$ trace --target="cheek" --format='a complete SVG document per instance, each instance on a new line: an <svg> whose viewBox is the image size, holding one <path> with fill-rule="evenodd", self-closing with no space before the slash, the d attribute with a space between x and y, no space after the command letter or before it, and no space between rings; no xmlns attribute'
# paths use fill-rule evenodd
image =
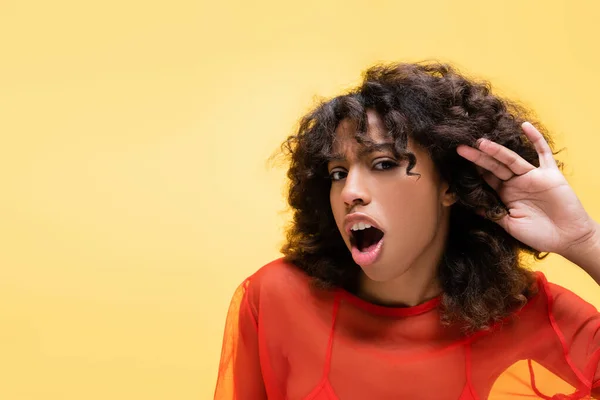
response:
<svg viewBox="0 0 600 400"><path fill-rule="evenodd" d="M335 190L330 190L330 206L337 226L340 230L343 223L344 213L344 205L341 201L340 196Z"/></svg>
<svg viewBox="0 0 600 400"><path fill-rule="evenodd" d="M399 185L392 193L387 193L383 196L384 206L391 220L399 229L407 234L415 235L424 234L428 231L434 229L440 209L438 195L434 188L415 185Z"/></svg>

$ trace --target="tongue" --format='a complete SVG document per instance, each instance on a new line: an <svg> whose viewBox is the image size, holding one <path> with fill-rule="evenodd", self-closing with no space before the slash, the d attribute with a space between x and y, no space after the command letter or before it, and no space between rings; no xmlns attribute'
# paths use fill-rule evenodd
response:
<svg viewBox="0 0 600 400"><path fill-rule="evenodd" d="M360 251L364 253L368 253L376 249L378 245L378 242L373 243L373 244L366 247L361 248Z"/></svg>
<svg viewBox="0 0 600 400"><path fill-rule="evenodd" d="M358 243L360 251L364 252L368 252L374 249L383 236L383 233L379 229L373 228L368 228L362 231L362 240Z"/></svg>
<svg viewBox="0 0 600 400"><path fill-rule="evenodd" d="M383 232L380 230L372 227L362 230L357 236L357 241L356 245L352 247L352 255L355 262L360 266L365 267L374 263L381 253L383 241Z"/></svg>

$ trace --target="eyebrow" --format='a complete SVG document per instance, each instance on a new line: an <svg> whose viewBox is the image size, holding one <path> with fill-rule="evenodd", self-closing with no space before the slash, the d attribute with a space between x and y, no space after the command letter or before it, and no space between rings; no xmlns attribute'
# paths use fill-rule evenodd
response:
<svg viewBox="0 0 600 400"><path fill-rule="evenodd" d="M378 143L366 145L361 146L360 150L358 152L358 157L362 158L375 152L384 152L388 151L395 154L396 152L393 143L389 142L383 143ZM333 153L328 159L329 162L342 161L346 160L346 156L341 153Z"/></svg>

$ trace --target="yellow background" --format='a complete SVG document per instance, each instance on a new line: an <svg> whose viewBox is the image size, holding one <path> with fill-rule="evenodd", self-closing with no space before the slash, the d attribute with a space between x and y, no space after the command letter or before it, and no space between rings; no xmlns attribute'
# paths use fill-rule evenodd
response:
<svg viewBox="0 0 600 400"><path fill-rule="evenodd" d="M226 308L236 285L259 267L279 255L284 223L283 169L269 169L266 161L318 95L331 96L357 82L361 71L375 61L437 59L454 62L467 73L492 80L499 91L533 107L567 150L560 157L568 163L567 175L591 215L600 220L599 99L600 86L598 50L600 7L595 1L318 1L168 1L50 1L2 0L0 10L0 400L210 399L213 393ZM555 255L539 266L554 280L600 306L600 289L582 272Z"/></svg>

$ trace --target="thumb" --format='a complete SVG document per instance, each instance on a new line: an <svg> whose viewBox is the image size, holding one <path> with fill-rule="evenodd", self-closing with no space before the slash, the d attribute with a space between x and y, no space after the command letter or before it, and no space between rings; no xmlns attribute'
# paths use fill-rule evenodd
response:
<svg viewBox="0 0 600 400"><path fill-rule="evenodd" d="M496 223L499 225L508 232L508 227L510 216L510 211L505 215L499 219L496 219L488 218L486 214L486 209L484 208L477 208L475 211L476 214L480 216Z"/></svg>
<svg viewBox="0 0 600 400"><path fill-rule="evenodd" d="M509 219L511 218L509 214L508 214L497 220L495 222L502 227L505 231L509 232L508 227L509 223Z"/></svg>

